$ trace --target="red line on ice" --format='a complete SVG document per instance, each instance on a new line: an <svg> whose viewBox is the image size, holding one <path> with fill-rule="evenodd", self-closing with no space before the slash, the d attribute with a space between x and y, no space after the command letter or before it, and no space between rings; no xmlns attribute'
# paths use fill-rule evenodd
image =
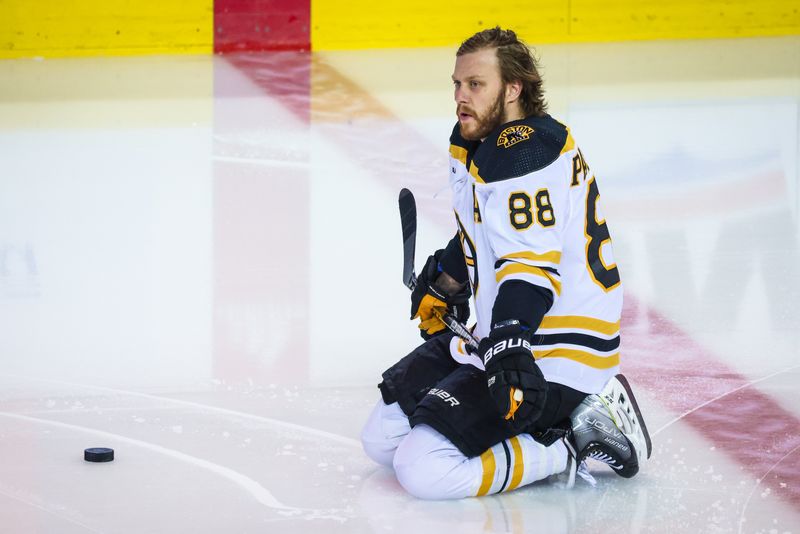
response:
<svg viewBox="0 0 800 534"><path fill-rule="evenodd" d="M796 508L800 508L800 420L770 397L751 385L749 380L726 365L664 316L651 309L639 310L635 299L626 293L626 305L623 312L622 325L624 351L623 370L636 387L644 388L667 409L678 414L690 412L680 420L708 439L712 446L732 459L757 479L766 476L761 484L789 502Z"/></svg>

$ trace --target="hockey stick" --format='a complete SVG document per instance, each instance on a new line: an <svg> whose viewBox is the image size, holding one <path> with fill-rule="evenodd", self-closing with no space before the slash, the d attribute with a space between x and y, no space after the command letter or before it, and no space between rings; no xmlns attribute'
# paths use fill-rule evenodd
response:
<svg viewBox="0 0 800 534"><path fill-rule="evenodd" d="M416 213L416 206L414 197L410 190L403 188L400 192L398 200L402 231L403 241L403 282L409 289L413 291L417 284L417 279L414 270L415 247L417 214Z"/></svg>
<svg viewBox="0 0 800 534"><path fill-rule="evenodd" d="M417 286L417 279L414 268L415 245L417 220L416 203L412 192L406 188L400 190L398 201L401 221L403 240L403 282L411 291ZM449 314L441 314L435 309L434 314L454 333L464 340L468 352L477 354L478 341L464 325Z"/></svg>
<svg viewBox="0 0 800 534"><path fill-rule="evenodd" d="M415 200L412 192L406 188L400 190L398 201L401 221L403 240L403 282L411 291L417 286L417 278L414 271L414 264L417 217ZM465 343L465 347L468 353L478 355L478 339L460 322L449 314L441 314L434 309L434 314L454 333L460 337ZM514 413L523 401L523 391L513 387L510 390L512 406L511 411L506 415L505 419L513 418Z"/></svg>

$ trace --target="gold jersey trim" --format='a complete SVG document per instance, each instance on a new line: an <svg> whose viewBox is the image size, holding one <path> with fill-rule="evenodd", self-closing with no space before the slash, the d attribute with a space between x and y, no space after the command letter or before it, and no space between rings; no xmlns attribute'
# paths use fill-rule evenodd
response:
<svg viewBox="0 0 800 534"><path fill-rule="evenodd" d="M567 128L567 138L563 147L560 153L562 155L570 151L574 150L576 145L574 139L571 134L570 128Z"/></svg>
<svg viewBox="0 0 800 534"><path fill-rule="evenodd" d="M557 251L550 251L540 254L529 251L520 251L503 256L499 259L523 259L531 261L538 261L556 264L560 264L561 256L561 252Z"/></svg>
<svg viewBox="0 0 800 534"><path fill-rule="evenodd" d="M620 321L614 322L610 322L590 317L580 316L545 316L539 328L563 328L589 330L607 335L614 335L619 333L620 325Z"/></svg>
<svg viewBox="0 0 800 534"><path fill-rule="evenodd" d="M511 262L503 266L500 270L496 272L496 280L499 285L504 278L518 274L530 275L547 280L557 294L561 295L561 283L554 275L543 268L515 262Z"/></svg>
<svg viewBox="0 0 800 534"><path fill-rule="evenodd" d="M466 167L467 155L467 149L456 145L451 144L449 150L450 156L459 161Z"/></svg>
<svg viewBox="0 0 800 534"><path fill-rule="evenodd" d="M619 365L620 361L620 356L619 352L606 356L600 356L579 350L569 349L557 348L552 350L542 351L533 351L535 359L550 358L562 358L571 360L595 369L609 369Z"/></svg>
<svg viewBox="0 0 800 534"><path fill-rule="evenodd" d="M485 181L481 178L479 174L479 170L473 159L470 163L469 169L469 173L478 183L485 184Z"/></svg>

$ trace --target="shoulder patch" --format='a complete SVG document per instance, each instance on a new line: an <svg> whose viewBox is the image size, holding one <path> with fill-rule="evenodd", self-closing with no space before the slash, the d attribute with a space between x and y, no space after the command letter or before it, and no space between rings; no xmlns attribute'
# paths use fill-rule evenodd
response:
<svg viewBox="0 0 800 534"><path fill-rule="evenodd" d="M520 142L528 140L534 131L532 127L525 125L518 125L505 128L498 137L497 142L498 147L508 148Z"/></svg>

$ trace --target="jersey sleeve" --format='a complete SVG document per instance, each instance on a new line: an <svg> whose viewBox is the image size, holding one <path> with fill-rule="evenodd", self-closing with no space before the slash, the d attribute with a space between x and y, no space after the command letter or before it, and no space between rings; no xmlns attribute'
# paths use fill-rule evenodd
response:
<svg viewBox="0 0 800 534"><path fill-rule="evenodd" d="M468 273L464 257L459 240L458 232L448 243L439 259L439 263L441 270L450 276L458 283L465 284L468 280Z"/></svg>

